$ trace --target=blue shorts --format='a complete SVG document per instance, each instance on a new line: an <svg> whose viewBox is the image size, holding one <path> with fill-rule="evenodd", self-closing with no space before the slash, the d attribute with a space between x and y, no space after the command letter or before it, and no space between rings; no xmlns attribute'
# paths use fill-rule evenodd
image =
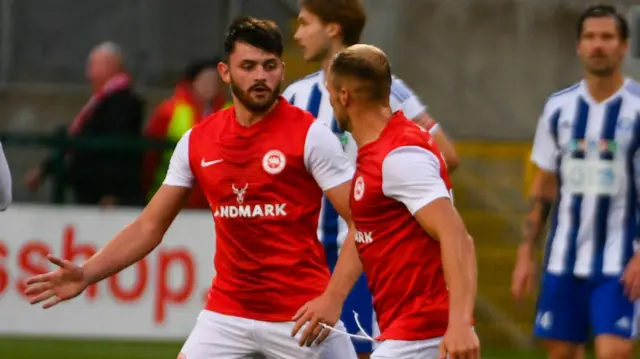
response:
<svg viewBox="0 0 640 359"><path fill-rule="evenodd" d="M595 336L609 334L630 339L635 339L638 331L638 313L640 306L629 300L625 293L619 277L605 277L598 279L584 279L569 275L557 275L545 273L542 279L541 289L538 300L534 329L534 334L537 338L582 343L587 342L591 333Z"/></svg>

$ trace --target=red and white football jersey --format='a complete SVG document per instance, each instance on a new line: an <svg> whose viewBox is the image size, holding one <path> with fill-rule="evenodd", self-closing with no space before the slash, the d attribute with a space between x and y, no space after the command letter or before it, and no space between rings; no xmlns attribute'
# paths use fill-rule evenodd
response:
<svg viewBox="0 0 640 359"><path fill-rule="evenodd" d="M190 187L196 180L202 188L210 204L215 224L216 240L214 263L216 272L205 309L224 314L264 321L289 321L300 307L323 292L329 280L329 273L323 248L316 235L322 192L352 179L353 170L336 137L326 125L281 98L279 103L265 119L248 127L241 126L236 120L234 107L216 113L186 133L176 146L165 181L165 185Z"/></svg>
<svg viewBox="0 0 640 359"><path fill-rule="evenodd" d="M440 244L426 233L413 216L415 212L437 198L450 197L451 186L445 163L431 136L398 111L389 122L378 140L360 147L351 193L351 213L356 229L356 243L373 297L373 302L381 331L380 340L420 340L443 336L448 324L449 299L441 261Z"/></svg>

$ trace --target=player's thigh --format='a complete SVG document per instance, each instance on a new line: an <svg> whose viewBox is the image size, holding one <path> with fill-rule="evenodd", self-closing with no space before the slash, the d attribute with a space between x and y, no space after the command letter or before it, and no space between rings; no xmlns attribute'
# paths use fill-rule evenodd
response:
<svg viewBox="0 0 640 359"><path fill-rule="evenodd" d="M434 338L430 339L417 341L410 341L388 340L385 341L377 347L371 356L371 359L440 359L440 354L439 347L442 341L442 338Z"/></svg>
<svg viewBox="0 0 640 359"><path fill-rule="evenodd" d="M223 315L209 311L204 310L199 314L194 328L187 339L182 348L178 358L195 359L252 359L259 358L257 344L252 340L249 332L251 329L251 321L246 319Z"/></svg>
<svg viewBox="0 0 640 359"><path fill-rule="evenodd" d="M578 343L555 340L543 340L543 344L549 356L549 359L585 359L585 348L583 344L578 344Z"/></svg>
<svg viewBox="0 0 640 359"><path fill-rule="evenodd" d="M600 359L622 359L631 358L633 353L633 342L637 337L640 304L630 301L624 292L624 288L618 277L608 277L595 282L591 295L591 314L593 331L595 338L596 357Z"/></svg>
<svg viewBox="0 0 640 359"><path fill-rule="evenodd" d="M595 351L597 359L631 359L633 356L634 346L632 340L613 335L602 334L604 335L598 335L595 339Z"/></svg>
<svg viewBox="0 0 640 359"><path fill-rule="evenodd" d="M352 343L349 337L340 333L332 332L322 344L318 345L314 344L309 347L304 346L300 347L298 343L302 332L298 333L296 337L292 337L291 334L294 324L293 322L274 323L259 322L259 329L258 333L261 349L268 359L356 359L357 357ZM336 325L336 329L344 331L345 329L342 323L340 322Z"/></svg>
<svg viewBox="0 0 640 359"><path fill-rule="evenodd" d="M536 316L534 326L534 335L538 338L557 347L561 346L574 347L587 341L589 336L589 287L585 280L571 276L563 275L561 276L545 273L542 280L540 293L538 299Z"/></svg>
<svg viewBox="0 0 640 359"><path fill-rule="evenodd" d="M375 322L375 318L372 301L372 296L368 288L366 277L363 274L356 283L346 300L343 307L341 319L349 333L357 333L361 331L356 322L354 312L358 314L358 320L363 329L368 335L375 336L377 327ZM370 354L373 350L373 344L371 341L355 338L352 339L356 352L363 355Z"/></svg>

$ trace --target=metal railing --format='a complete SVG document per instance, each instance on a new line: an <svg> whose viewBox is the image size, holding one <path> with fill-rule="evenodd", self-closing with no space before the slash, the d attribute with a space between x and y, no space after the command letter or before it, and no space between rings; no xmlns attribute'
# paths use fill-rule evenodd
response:
<svg viewBox="0 0 640 359"><path fill-rule="evenodd" d="M156 140L140 137L103 136L85 137L70 137L65 127L60 129L52 134L42 134L30 132L0 132L0 141L5 147L44 148L51 150L52 166L52 181L51 202L61 204L65 202L65 190L67 186L65 175L65 157L70 151L79 150L96 150L126 152L133 154L140 154L152 150L171 150L176 146L175 142Z"/></svg>

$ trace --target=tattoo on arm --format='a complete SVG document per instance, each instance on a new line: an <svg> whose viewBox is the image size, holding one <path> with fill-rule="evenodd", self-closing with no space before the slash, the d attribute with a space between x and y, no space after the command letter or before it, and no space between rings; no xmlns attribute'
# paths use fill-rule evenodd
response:
<svg viewBox="0 0 640 359"><path fill-rule="evenodd" d="M541 221L546 221L550 213L553 204L553 200L548 198L540 197L532 197L529 201L529 213L534 212L532 211L540 210Z"/></svg>
<svg viewBox="0 0 640 359"><path fill-rule="evenodd" d="M541 197L532 197L529 201L528 210L523 226L523 240L536 245L552 208L553 203L552 199Z"/></svg>

